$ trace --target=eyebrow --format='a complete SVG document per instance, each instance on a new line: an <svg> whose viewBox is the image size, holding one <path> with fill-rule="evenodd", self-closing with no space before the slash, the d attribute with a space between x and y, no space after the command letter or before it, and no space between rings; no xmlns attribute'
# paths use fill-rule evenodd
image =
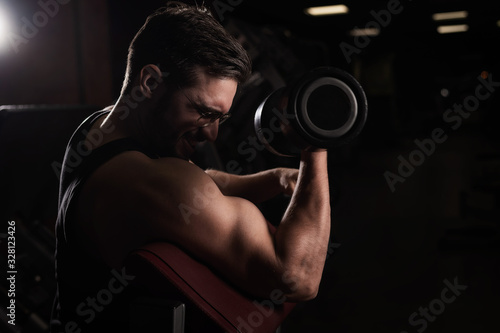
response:
<svg viewBox="0 0 500 333"><path fill-rule="evenodd" d="M224 114L222 111L217 110L214 108L199 104L195 103L194 106L199 109L205 113L209 113Z"/></svg>
<svg viewBox="0 0 500 333"><path fill-rule="evenodd" d="M207 106L198 102L193 101L193 99L188 96L184 91L183 93L184 95L188 100L192 107L198 110L198 112L200 111L204 113L208 113L225 114L229 114L230 112L230 110L226 113L223 112L214 108ZM199 96L196 96L197 99L199 99ZM180 86L179 89L181 89Z"/></svg>
<svg viewBox="0 0 500 333"><path fill-rule="evenodd" d="M212 107L207 106L202 104L198 102L192 101L192 100L188 98L188 99L192 105L194 107L200 110L205 113L212 113L225 114L225 113Z"/></svg>

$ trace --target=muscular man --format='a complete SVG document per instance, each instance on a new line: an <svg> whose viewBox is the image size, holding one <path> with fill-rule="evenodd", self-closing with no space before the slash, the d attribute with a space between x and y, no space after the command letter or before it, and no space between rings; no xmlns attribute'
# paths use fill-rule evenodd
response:
<svg viewBox="0 0 500 333"><path fill-rule="evenodd" d="M250 73L250 61L242 47L203 9L175 4L151 15L131 43L125 80L120 98L112 108L95 113L77 129L69 144L63 164L57 233L56 263L58 283L53 330L57 332L77 332L100 322L100 312L111 311L96 303L95 296L111 277L117 283L125 259L130 251L142 245L159 240L173 243L209 266L234 285L257 297L268 297L271 290L280 289L289 301L309 300L317 294L326 256L330 229L330 212L327 170L327 152L322 150L303 151L299 170L278 168L251 175L239 176L213 170L205 171L188 161L197 143L216 140L219 123L227 118L238 86ZM270 233L266 220L255 204L283 192L293 194L289 205L275 233ZM117 288L116 284L109 283L109 288Z"/></svg>

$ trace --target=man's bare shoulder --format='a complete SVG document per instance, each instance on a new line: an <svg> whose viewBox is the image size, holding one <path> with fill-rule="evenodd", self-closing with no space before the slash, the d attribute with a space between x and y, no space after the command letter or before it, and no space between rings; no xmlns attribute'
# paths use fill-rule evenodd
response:
<svg viewBox="0 0 500 333"><path fill-rule="evenodd" d="M88 180L80 197L81 217L86 220L96 223L94 227L101 234L110 233L106 230L120 228L123 238L152 239L154 232L147 232L154 225L163 225L171 230L185 227L183 211L184 205L192 207L192 198L198 187L211 182L215 188L215 184L207 174L199 167L187 161L177 158L168 158L152 159L139 152L133 151L119 154L105 163L94 172ZM150 226L138 233L133 233L125 231L136 229L133 225L139 223L145 227Z"/></svg>
<svg viewBox="0 0 500 333"><path fill-rule="evenodd" d="M188 161L179 158L171 157L152 159L140 152L132 151L123 153L115 157L101 166L95 174L95 180L98 180L103 186L113 183L121 188L126 188L136 183L156 185L158 181L164 184L165 181L180 182L188 182L202 178L208 180L209 178L201 168Z"/></svg>
<svg viewBox="0 0 500 333"><path fill-rule="evenodd" d="M168 214L169 212L179 217L183 217L178 215L184 205L190 205L196 193L207 191L211 193L218 190L217 186L209 175L204 172L201 168L188 161L173 157L153 159L139 152L126 152L115 157L100 167L89 180L89 188L91 193L102 200L106 200L109 209L121 208L124 212L133 208L137 213L144 214L158 210Z"/></svg>

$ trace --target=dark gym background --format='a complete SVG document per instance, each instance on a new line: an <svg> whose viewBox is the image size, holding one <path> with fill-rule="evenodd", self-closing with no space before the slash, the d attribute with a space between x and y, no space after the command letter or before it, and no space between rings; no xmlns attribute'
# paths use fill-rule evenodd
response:
<svg viewBox="0 0 500 333"><path fill-rule="evenodd" d="M495 1L401 0L396 14L383 17L379 35L357 40L348 32L377 22L374 18L399 2L374 0L331 2L318 0L308 1L217 0L213 3L216 16L246 47L254 61L254 75L235 100L234 117L221 127L217 145L204 147L198 157L199 164L246 174L279 165L296 166L296 159L278 158L258 149L254 158L238 152L238 147L248 148L252 133L252 117L256 106L270 92L307 70L324 65L339 67L354 75L365 88L369 104L369 117L363 134L352 144L329 153L332 193L332 244L318 298L299 305L282 326L282 332L477 332L488 333L499 332L496 316L500 310L499 236L500 198L499 102L498 84L490 87L491 95L473 108L470 116L446 124L443 117L453 105L473 101L480 80L499 82L500 5ZM74 0L66 2L27 42L0 53L0 185L2 273L7 252L6 239L7 221L16 220L17 279L16 284L17 317L15 327L6 323L7 283L4 277L1 285L0 332L46 332L55 284L52 255L54 250L53 226L56 213L57 181L53 165L62 160L63 149L72 130L89 112L113 103L118 96L124 73L128 43L149 14L165 1ZM21 35L22 17L30 19L42 9L36 0L0 0L0 7L10 11L14 32ZM468 17L442 24L468 24L468 32L439 35L432 13L467 10ZM314 18L303 13L306 7L342 3L349 6L349 14ZM419 160L415 140L429 140L434 129L442 129L448 140L435 144L434 152ZM391 190L384 173L397 174L401 159L409 160L411 156L419 165ZM282 197L261 207L270 219L278 218L287 200ZM449 303L443 301L444 281L467 286ZM340 45L353 51L346 57ZM454 294L444 292L447 300Z"/></svg>

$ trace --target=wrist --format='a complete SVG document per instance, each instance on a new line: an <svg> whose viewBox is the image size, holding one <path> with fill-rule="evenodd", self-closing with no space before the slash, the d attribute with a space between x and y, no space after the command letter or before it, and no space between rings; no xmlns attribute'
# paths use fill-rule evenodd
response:
<svg viewBox="0 0 500 333"><path fill-rule="evenodd" d="M277 194L283 194L289 196L291 196L294 192L298 176L298 169L294 169L281 167L279 168L273 169L274 177L274 183L277 187L277 191L276 189Z"/></svg>

